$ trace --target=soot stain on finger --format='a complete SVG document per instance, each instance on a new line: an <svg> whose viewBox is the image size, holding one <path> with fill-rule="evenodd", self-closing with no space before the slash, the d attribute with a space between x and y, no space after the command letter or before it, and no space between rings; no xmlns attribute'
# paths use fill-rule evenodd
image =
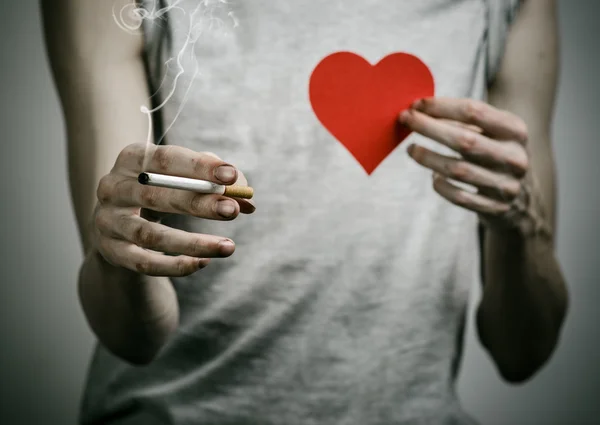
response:
<svg viewBox="0 0 600 425"><path fill-rule="evenodd" d="M162 146L157 148L153 156L153 158L156 163L158 169L162 172L167 171L170 167L173 161L173 156L171 152L173 147L167 146Z"/></svg>

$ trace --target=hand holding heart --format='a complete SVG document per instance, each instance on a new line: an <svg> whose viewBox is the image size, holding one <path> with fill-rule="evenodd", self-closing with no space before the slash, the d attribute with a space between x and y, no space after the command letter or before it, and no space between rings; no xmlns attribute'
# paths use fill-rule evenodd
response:
<svg viewBox="0 0 600 425"><path fill-rule="evenodd" d="M434 97L434 80L431 71L418 57L405 53L392 53L373 66L359 55L348 52L337 52L326 57L317 65L311 77L309 91L311 104L317 117L328 131L353 155L370 176L388 155L414 131L446 146L460 154L460 158L441 155L418 145L409 146L408 152L415 161L433 171L435 190L450 202L478 213L486 225L521 229L527 232L545 226L539 193L530 187L533 181L529 173L529 160L526 147L528 132L523 120L511 113L497 109L485 103L473 100ZM469 184L477 189L477 193L466 191L451 183L449 179Z"/></svg>
<svg viewBox="0 0 600 425"><path fill-rule="evenodd" d="M415 144L408 147L407 152L416 162L433 171L434 188L442 197L455 204L478 213L486 225L504 228L530 228L540 224L532 219L541 215L540 205L538 194L530 187L531 179L524 179L529 170L529 159L526 147L528 132L524 121L510 112L500 110L486 103L469 99L437 98L425 98L415 102L406 110L400 114L399 121L411 130L440 143L459 153L461 157L445 156ZM469 184L478 189L476 193L465 190L450 182L449 179Z"/></svg>

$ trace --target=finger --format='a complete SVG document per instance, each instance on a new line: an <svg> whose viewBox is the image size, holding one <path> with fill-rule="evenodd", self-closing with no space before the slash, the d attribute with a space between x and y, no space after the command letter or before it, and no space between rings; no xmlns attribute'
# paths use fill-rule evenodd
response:
<svg viewBox="0 0 600 425"><path fill-rule="evenodd" d="M128 269L145 275L152 276L181 277L190 275L203 268L208 264L209 259L196 258L183 255L177 256L171 256L149 251L123 240L113 239L102 237L99 242L99 248L102 255L108 262L116 266L123 267Z"/></svg>
<svg viewBox="0 0 600 425"><path fill-rule="evenodd" d="M233 198L238 204L240 208L240 212L245 214L249 214L253 213L256 209L256 207L252 199ZM243 172L238 171L238 178L234 185L244 186L248 186L248 182Z"/></svg>
<svg viewBox="0 0 600 425"><path fill-rule="evenodd" d="M470 160L497 169L503 169L520 176L525 174L529 166L527 152L523 146L517 142L500 142L489 138L482 134L470 130L459 125L453 125L417 111L408 110L403 114L401 119L406 126L414 131L440 143L459 153Z"/></svg>
<svg viewBox="0 0 600 425"><path fill-rule="evenodd" d="M248 199L234 198L233 198L238 204L240 209L240 213L247 214L251 214L255 212L256 208L256 207L253 201Z"/></svg>
<svg viewBox="0 0 600 425"><path fill-rule="evenodd" d="M491 195L501 200L509 201L515 198L520 192L520 183L516 178L487 169L459 158L450 157L439 154L421 146L412 144L407 151L414 160L421 165L448 178L474 186L485 191Z"/></svg>
<svg viewBox="0 0 600 425"><path fill-rule="evenodd" d="M465 123L453 120L441 118L438 118L438 120L453 126L469 130L479 134L483 134L483 130L479 127L475 125Z"/></svg>
<svg viewBox="0 0 600 425"><path fill-rule="evenodd" d="M480 127L487 134L494 138L501 140L512 140L517 141L523 144L527 142L528 134L527 127L523 120L514 114L494 107L484 102L472 99L436 97L432 97L419 100L412 105L413 108L430 116L436 118L443 118L462 122Z"/></svg>
<svg viewBox="0 0 600 425"><path fill-rule="evenodd" d="M96 216L96 226L103 235L110 237L128 241L145 249L173 254L182 254L187 256L208 258L225 257L232 255L235 249L234 243L229 239L211 235L206 235L186 232L178 229L174 229L164 225L148 221L135 214L131 214L130 209L105 208L99 211Z"/></svg>
<svg viewBox="0 0 600 425"><path fill-rule="evenodd" d="M507 212L510 207L508 204L473 193L460 188L450 182L445 178L438 174L434 174L434 179L433 186L435 191L450 202L456 205L477 213L495 215L499 215Z"/></svg>
<svg viewBox="0 0 600 425"><path fill-rule="evenodd" d="M238 203L231 198L214 194L204 194L183 190L151 186L139 184L136 178L127 178L117 174L111 173L102 178L98 188L98 199L101 204L108 204L119 207L140 207L164 213L180 214L215 220L232 220L239 215L240 207Z"/></svg>
<svg viewBox="0 0 600 425"><path fill-rule="evenodd" d="M122 150L115 164L116 168L129 177L136 176L142 171L205 180L220 184L232 184L238 179L238 170L233 166L225 162L215 155L211 153L197 152L190 149L178 146L145 144L132 144Z"/></svg>

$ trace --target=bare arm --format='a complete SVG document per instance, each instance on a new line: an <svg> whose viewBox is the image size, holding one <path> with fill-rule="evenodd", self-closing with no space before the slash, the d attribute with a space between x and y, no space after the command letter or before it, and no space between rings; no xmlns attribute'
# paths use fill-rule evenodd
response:
<svg viewBox="0 0 600 425"><path fill-rule="evenodd" d="M490 91L490 103L500 109L511 111L523 119L529 128L528 144L530 167L526 180L533 190L531 210L537 217L538 230L527 234L521 232L485 230L483 248L485 282L477 319L479 334L483 344L491 354L503 376L512 383L528 379L549 359L557 343L567 310L568 296L565 282L554 252L555 204L555 170L551 144L551 127L558 72L558 33L555 0L526 0L510 33L503 62L496 80Z"/></svg>
<svg viewBox="0 0 600 425"><path fill-rule="evenodd" d="M477 324L480 340L495 362L502 376L510 382L520 382L529 378L544 365L555 349L567 310L568 296L565 282L554 252L555 192L555 178L550 133L556 87L558 52L555 0L524 0L519 14L509 36L502 64L489 95L489 103L474 100L436 97L419 100L400 115L400 122L460 154L459 158L439 154L416 144L409 146L407 152L419 164L434 171L433 188L441 196L456 205L477 213L482 223L483 297L478 309ZM477 189L476 193L458 187L452 180L472 185ZM454 121L453 125L440 119Z"/></svg>
<svg viewBox="0 0 600 425"><path fill-rule="evenodd" d="M89 229L90 221L96 202L96 189L99 181L111 168L120 151L131 142L142 142L147 138L147 118L140 111L140 106L147 104L148 94L142 56L143 43L142 34L130 34L119 28L112 16L112 9L122 7L132 0L121 0L102 2L87 0L61 0L53 1L41 0L47 49L51 66L63 109L68 139L69 178L75 212L85 252L91 248Z"/></svg>
<svg viewBox="0 0 600 425"><path fill-rule="evenodd" d="M147 136L147 117L140 112L140 106L147 104L148 93L142 55L142 33L131 34L118 27L113 18L113 7L117 10L132 0L99 1L89 0L41 0L42 9L49 59L64 112L68 141L68 157L70 188L79 230L86 258L80 272L79 285L80 300L89 324L99 339L107 348L131 362L145 363L154 356L179 321L176 299L168 278L143 276L123 268L110 265L99 255L93 240L92 223L93 212L96 205L96 189L101 178L109 172L122 149L133 142L144 142Z"/></svg>

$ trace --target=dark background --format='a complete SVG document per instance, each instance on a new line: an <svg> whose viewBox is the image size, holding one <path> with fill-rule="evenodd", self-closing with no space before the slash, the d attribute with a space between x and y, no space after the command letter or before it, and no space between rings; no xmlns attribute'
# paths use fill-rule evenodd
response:
<svg viewBox="0 0 600 425"><path fill-rule="evenodd" d="M74 425L83 382L93 342L76 299L76 277L81 254L67 188L64 131L56 93L51 81L42 42L38 4L33 0L0 0L0 132L1 136L0 171L0 254L0 424L24 424ZM569 425L600 424L600 333L597 328L599 320L600 228L598 222L600 199L600 153L598 103L600 99L600 57L598 45L600 0L559 0L562 47L562 71L554 131L559 187L559 217L558 254L570 285L571 309L560 346L550 363L532 381L518 387L502 384L487 356L475 341L471 322L459 390L466 409L486 425L520 424Z"/></svg>

